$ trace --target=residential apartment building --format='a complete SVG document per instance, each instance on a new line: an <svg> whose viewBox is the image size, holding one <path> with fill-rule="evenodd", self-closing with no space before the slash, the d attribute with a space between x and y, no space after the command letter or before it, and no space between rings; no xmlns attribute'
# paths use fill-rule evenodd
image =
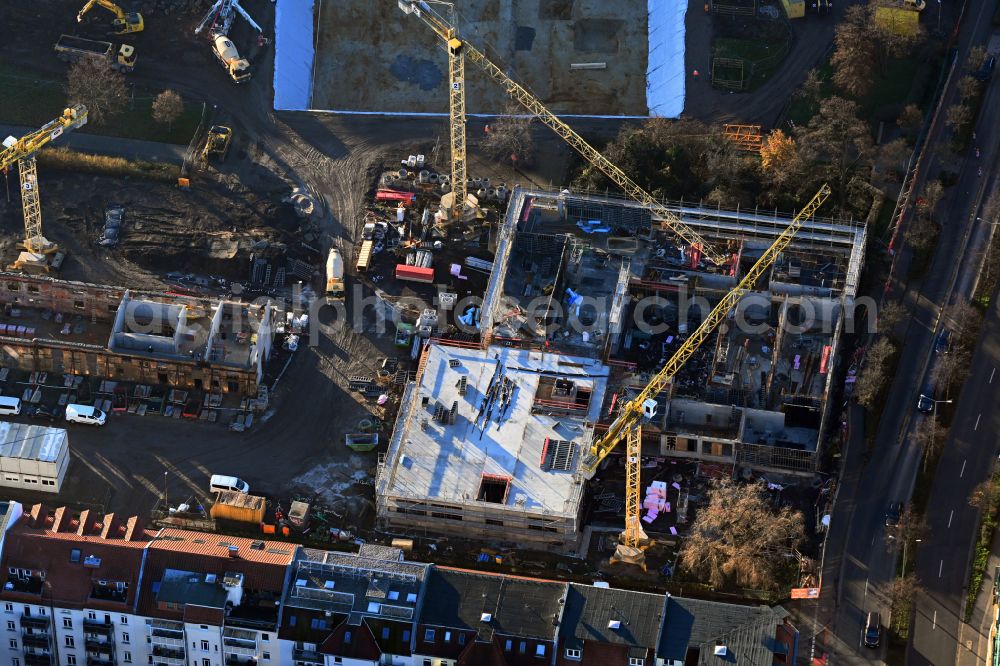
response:
<svg viewBox="0 0 1000 666"><path fill-rule="evenodd" d="M406 561L399 549L366 544L355 554L311 549L292 544L167 528L147 529L138 518L34 505L26 510L16 502L0 503L0 563L7 575L0 596L0 627L7 644L0 643L0 666L241 666L573 666L680 666L731 663L764 666L795 663L799 635L781 607L743 606L443 567Z"/></svg>

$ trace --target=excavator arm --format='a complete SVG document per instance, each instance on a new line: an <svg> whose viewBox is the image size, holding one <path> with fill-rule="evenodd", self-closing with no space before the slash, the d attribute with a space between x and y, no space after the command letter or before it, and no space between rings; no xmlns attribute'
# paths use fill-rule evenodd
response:
<svg viewBox="0 0 1000 666"><path fill-rule="evenodd" d="M116 4L110 0L89 0L78 13L76 21L81 22L86 14L95 6L99 6L113 13L116 17L113 23L114 32L119 35L139 32L144 29L144 21L141 14L134 12L126 12Z"/></svg>
<svg viewBox="0 0 1000 666"><path fill-rule="evenodd" d="M820 189L750 269L734 289L724 296L696 330L689 336L675 353L637 396L625 404L617 418L613 421L604 435L594 441L583 461L584 474L591 478L600 463L630 431L642 423L643 418L651 418L656 415L656 397L667 387L677 372L710 336L715 329L787 247L801 227L829 197L831 190L825 183Z"/></svg>
<svg viewBox="0 0 1000 666"><path fill-rule="evenodd" d="M703 237L685 223L674 213L636 183L632 179L544 106L539 100L524 87L512 79L482 52L457 37L457 29L431 7L429 0L396 0L402 12L417 16L445 42L451 61L456 53L469 58L506 91L508 95L556 133L591 164L602 172L624 191L627 196L647 207L655 219L659 219L664 228L670 230L685 242L700 249L704 256L716 265L721 265L730 260L730 256L713 248ZM456 100L452 99L452 139L460 130L464 140L464 95L463 91L461 127L455 117ZM452 75L450 82L452 98L464 88L464 81ZM464 142L462 142L463 153L459 157L464 165ZM435 4L450 4L431 0ZM453 179L452 187L459 186Z"/></svg>

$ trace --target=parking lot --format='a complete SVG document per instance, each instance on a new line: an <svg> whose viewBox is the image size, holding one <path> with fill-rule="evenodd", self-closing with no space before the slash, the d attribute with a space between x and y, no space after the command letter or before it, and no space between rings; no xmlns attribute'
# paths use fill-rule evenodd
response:
<svg viewBox="0 0 1000 666"><path fill-rule="evenodd" d="M391 333L372 339L346 330L321 336L318 347L302 346L285 368L283 359L272 371L276 375L284 369L267 409L248 431L230 432L227 411L239 407L225 402L217 422L165 416L163 411L143 415L112 412L103 427L31 419L24 408L21 416L6 419L68 428L72 460L60 495L0 489L6 497L28 503L40 501L146 515L166 493L170 505L202 503L208 496L208 480L211 474L231 474L248 481L254 494L262 494L288 506L289 499L305 496L329 506L340 506L345 522L356 527L367 516L372 493L371 476L377 462L377 452L358 453L344 447L344 433L353 431L378 408L347 388L350 374L373 374L378 358L393 350ZM54 405L63 391L63 377L48 376L40 404ZM29 376L11 373L2 387L3 395L22 397ZM383 445L392 427L388 424L381 432ZM101 380L92 379L89 384L98 389Z"/></svg>

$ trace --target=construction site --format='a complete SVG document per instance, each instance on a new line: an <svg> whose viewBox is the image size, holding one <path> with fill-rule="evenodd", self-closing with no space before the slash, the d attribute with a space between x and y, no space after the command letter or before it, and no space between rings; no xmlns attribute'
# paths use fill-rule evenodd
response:
<svg viewBox="0 0 1000 666"><path fill-rule="evenodd" d="M690 338L707 316L739 283L793 219L776 214L668 204L666 209L718 247L725 247L726 263L713 264L697 249L683 244L643 206L623 200L564 192L514 190L498 237L495 264L485 293L479 327L482 344L432 337L424 350L416 380L407 387L376 487L379 525L390 532L410 535L471 537L569 553L587 552L582 539L589 478L619 474L627 457L616 455L593 464L592 446ZM744 294L653 397L656 405L642 426L643 482L671 476L673 460L692 459L727 477L810 478L817 469L818 454L831 412L829 401L845 314L853 310L866 240L864 225L815 217L808 221L750 291Z"/></svg>
<svg viewBox="0 0 1000 666"><path fill-rule="evenodd" d="M453 22L461 25L462 34L475 41L494 61L506 63L507 72L516 72L520 81L559 114L591 116L617 116L678 115L683 104L683 21L678 36L673 25L660 28L656 11L650 18L646 0L629 0L612 6L588 0L477 0L461 4ZM447 113L447 70L436 56L440 50L433 37L401 18L397 4L354 0L323 9L315 23L315 52L310 83L276 82L276 86L312 87L305 109L410 115ZM468 77L467 97L469 114L500 114L509 106L503 93L481 76ZM659 92L647 93L647 85L656 92L662 87L673 111L657 112L662 102ZM313 26L302 26L298 31L288 28L287 41L312 32ZM680 76L680 90L666 80ZM277 47L281 54L283 35L279 31ZM446 11L441 3L431 3L436 11ZM314 17L302 14L301 22L310 22ZM368 46L373 43L381 45L373 52Z"/></svg>

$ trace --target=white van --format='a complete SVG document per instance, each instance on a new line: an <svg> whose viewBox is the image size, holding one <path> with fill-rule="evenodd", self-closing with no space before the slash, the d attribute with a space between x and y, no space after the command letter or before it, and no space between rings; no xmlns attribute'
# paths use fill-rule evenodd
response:
<svg viewBox="0 0 1000 666"><path fill-rule="evenodd" d="M210 488L211 492L228 491L234 491L244 493L249 493L250 489L249 485L244 481L234 476L218 475L212 475L210 481Z"/></svg>
<svg viewBox="0 0 1000 666"><path fill-rule="evenodd" d="M66 408L66 420L69 422L101 426L105 424L106 420L106 413L91 406L76 404L69 404Z"/></svg>
<svg viewBox="0 0 1000 666"><path fill-rule="evenodd" d="M0 415L19 415L21 412L21 402L20 398L0 396Z"/></svg>

